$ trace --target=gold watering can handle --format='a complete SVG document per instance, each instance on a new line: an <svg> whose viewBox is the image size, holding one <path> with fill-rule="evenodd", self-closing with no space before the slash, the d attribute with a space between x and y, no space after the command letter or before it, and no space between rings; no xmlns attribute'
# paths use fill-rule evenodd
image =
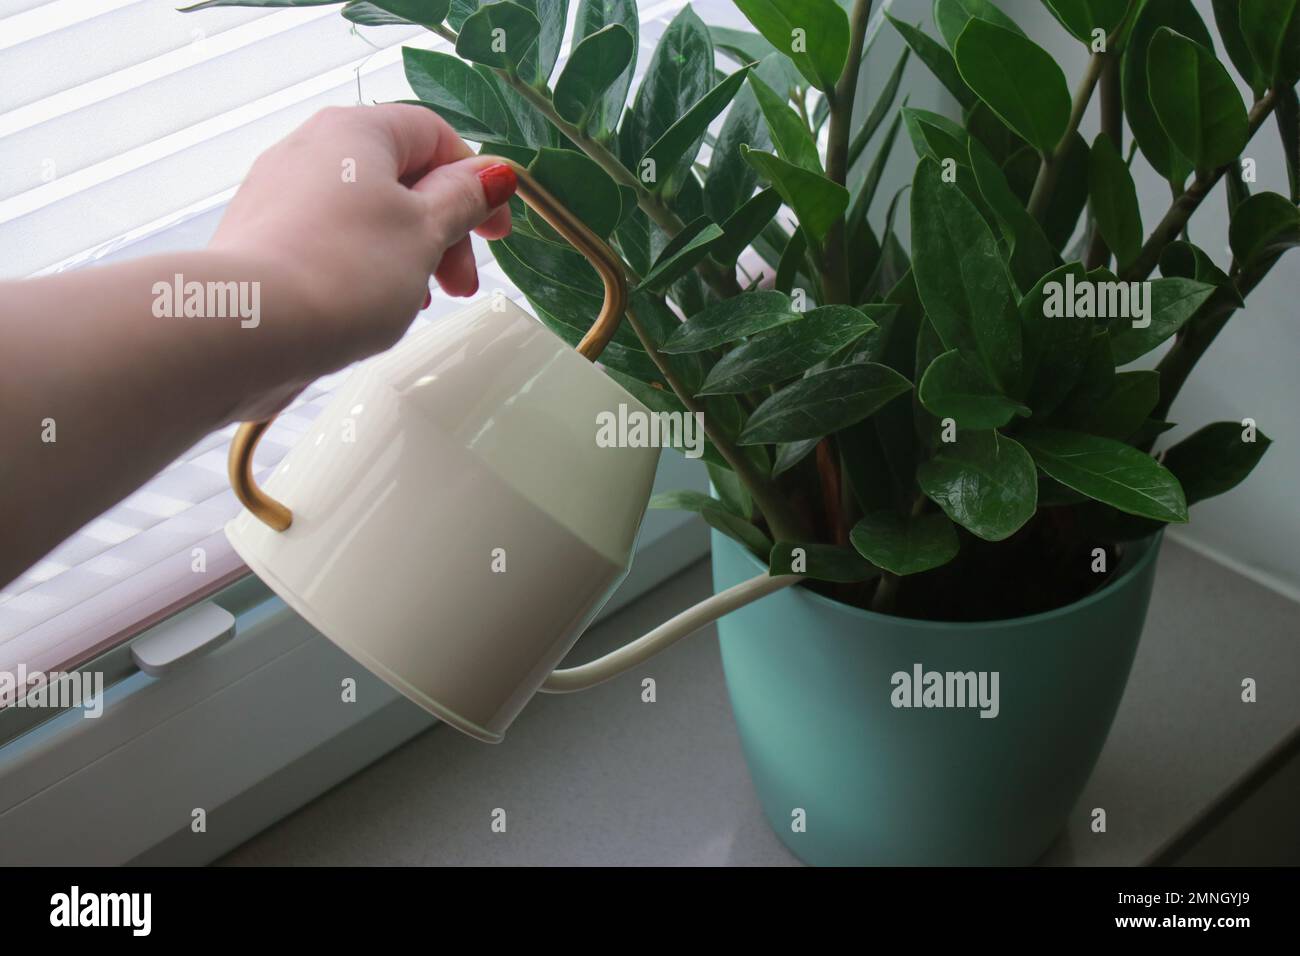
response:
<svg viewBox="0 0 1300 956"><path fill-rule="evenodd" d="M519 197L559 233L594 266L604 285L604 301L598 317L577 346L577 351L589 360L595 361L613 336L627 307L628 290L621 260L613 250L533 178L522 165L501 157L500 162L510 166L517 175ZM229 480L239 501L257 518L276 531L288 530L293 520L290 509L264 492L255 482L252 471L252 457L260 439L275 417L263 421L242 423L231 442L228 460Z"/></svg>

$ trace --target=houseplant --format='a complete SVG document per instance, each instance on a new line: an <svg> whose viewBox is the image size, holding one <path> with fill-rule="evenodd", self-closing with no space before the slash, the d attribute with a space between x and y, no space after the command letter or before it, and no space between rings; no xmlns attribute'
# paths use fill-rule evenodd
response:
<svg viewBox="0 0 1300 956"><path fill-rule="evenodd" d="M344 4L343 15L362 26L417 22L454 43L456 54L408 48L403 59L414 95L485 150L516 158L620 250L635 288L625 327L601 358L610 375L654 410L702 413L714 496L670 493L658 505L696 509L715 530L715 583L720 589L764 566L807 582L728 618L720 627L733 707L764 807L777 832L803 858L817 862L1027 862L1044 849L1082 788L1114 714L1140 634L1162 526L1186 521L1188 505L1240 483L1269 443L1252 423L1218 422L1153 455L1179 389L1201 355L1288 246L1298 243L1300 8L1291 0L1214 4L1219 40L1254 98L1248 109L1190 0L1044 0L1063 28L1089 47L1089 63L1073 94L1059 66L990 0L935 0L936 37L886 14L908 47L855 126L861 63L883 21L869 0L736 0L754 32L707 28L688 6L671 22L632 96L638 22L633 0L581 0L571 54L558 72L568 0L377 0ZM492 245L499 263L553 331L576 342L599 309L599 282L585 263L519 207L512 236ZM1273 116L1283 136L1291 195L1251 191L1239 161L1252 135ZM1189 216L1222 181L1232 216L1227 269L1184 233ZM961 120L896 104L910 54L936 75L960 106ZM1171 183L1170 211L1150 230L1141 221L1130 166L1137 153ZM885 161L904 128L918 157L911 189L878 197ZM954 704L952 674L988 677L968 686L989 721ZM329 0L210 0L195 7L319 5ZM1089 144L1077 130L1095 95L1103 131ZM765 263L757 273L736 267L748 247ZM1125 366L1165 347L1155 368ZM894 227L910 213L910 250ZM715 51L735 65L716 72Z"/></svg>

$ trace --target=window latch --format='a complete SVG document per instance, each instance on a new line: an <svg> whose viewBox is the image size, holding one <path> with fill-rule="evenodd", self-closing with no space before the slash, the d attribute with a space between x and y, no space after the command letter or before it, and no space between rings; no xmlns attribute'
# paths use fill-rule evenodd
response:
<svg viewBox="0 0 1300 956"><path fill-rule="evenodd" d="M166 676L184 664L217 648L234 636L236 629L235 618L231 613L211 602L205 602L172 617L146 632L131 644L132 658L140 670L153 677Z"/></svg>

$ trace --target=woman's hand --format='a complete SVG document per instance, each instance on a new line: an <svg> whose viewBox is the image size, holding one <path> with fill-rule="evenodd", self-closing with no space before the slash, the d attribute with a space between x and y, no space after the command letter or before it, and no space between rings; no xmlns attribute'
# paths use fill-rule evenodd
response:
<svg viewBox="0 0 1300 956"><path fill-rule="evenodd" d="M393 105L325 109L260 156L228 207L209 248L216 253L255 263L287 278L308 307L276 311L274 302L262 301L263 309L273 321L297 323L296 334L276 338L306 352L306 362L285 362L307 380L394 345L427 301L428 276L434 275L448 295L469 296L478 291L478 279L469 237L471 230L488 239L501 238L511 230L507 202L515 187L514 171L489 156L477 157L444 120L423 106Z"/></svg>

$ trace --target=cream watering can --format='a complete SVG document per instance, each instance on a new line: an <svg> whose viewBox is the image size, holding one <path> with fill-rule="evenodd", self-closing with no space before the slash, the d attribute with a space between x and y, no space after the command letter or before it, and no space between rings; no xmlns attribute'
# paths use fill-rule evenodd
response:
<svg viewBox="0 0 1300 956"><path fill-rule="evenodd" d="M513 162L520 197L593 263L605 284L604 308L576 350L507 299L474 306L405 338L397 347L358 366L261 489L252 478L252 453L270 421L242 424L230 446L230 481L244 508L225 530L239 557L290 607L362 665L440 719L479 739L496 743L535 692L571 692L609 679L728 612L799 579L762 575L714 596L603 658L576 668L554 670L626 574L655 476L659 448L598 446L597 415L626 408L651 413L593 364L614 333L629 301L619 256Z"/></svg>

